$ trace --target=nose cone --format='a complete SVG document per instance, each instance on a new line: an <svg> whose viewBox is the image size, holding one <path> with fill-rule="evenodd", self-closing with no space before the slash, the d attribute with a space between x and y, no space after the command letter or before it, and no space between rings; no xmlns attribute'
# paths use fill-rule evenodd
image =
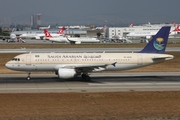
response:
<svg viewBox="0 0 180 120"><path fill-rule="evenodd" d="M11 64L8 62L5 64L6 68L11 69Z"/></svg>

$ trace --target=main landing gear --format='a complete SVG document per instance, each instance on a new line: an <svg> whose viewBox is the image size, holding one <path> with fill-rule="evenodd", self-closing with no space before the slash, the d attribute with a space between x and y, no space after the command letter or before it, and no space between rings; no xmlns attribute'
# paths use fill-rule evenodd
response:
<svg viewBox="0 0 180 120"><path fill-rule="evenodd" d="M83 80L88 81L90 81L90 78L88 74L84 74L84 72L81 76Z"/></svg>
<svg viewBox="0 0 180 120"><path fill-rule="evenodd" d="M30 76L31 72L28 72L28 75L26 79L29 80L32 78Z"/></svg>

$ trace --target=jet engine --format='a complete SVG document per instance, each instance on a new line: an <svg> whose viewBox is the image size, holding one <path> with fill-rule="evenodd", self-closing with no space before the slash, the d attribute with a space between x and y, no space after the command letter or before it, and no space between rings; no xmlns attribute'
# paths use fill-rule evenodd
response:
<svg viewBox="0 0 180 120"><path fill-rule="evenodd" d="M76 75L76 71L73 69L64 68L60 68L58 71L58 74L59 78L63 79L67 79L72 78Z"/></svg>
<svg viewBox="0 0 180 120"><path fill-rule="evenodd" d="M81 41L76 41L75 44L81 44Z"/></svg>
<svg viewBox="0 0 180 120"><path fill-rule="evenodd" d="M146 39L151 39L152 36L146 36Z"/></svg>

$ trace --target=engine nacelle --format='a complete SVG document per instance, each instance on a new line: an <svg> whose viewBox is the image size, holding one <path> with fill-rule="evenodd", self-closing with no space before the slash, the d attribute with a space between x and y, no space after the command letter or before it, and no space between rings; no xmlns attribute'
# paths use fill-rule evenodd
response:
<svg viewBox="0 0 180 120"><path fill-rule="evenodd" d="M67 79L72 78L76 75L76 71L73 69L64 68L60 68L59 70L58 68L58 74L59 78L63 79Z"/></svg>
<svg viewBox="0 0 180 120"><path fill-rule="evenodd" d="M79 41L75 42L75 44L82 44L80 43L82 42Z"/></svg>
<svg viewBox="0 0 180 120"><path fill-rule="evenodd" d="M35 39L40 39L40 37L39 36L35 36Z"/></svg>
<svg viewBox="0 0 180 120"><path fill-rule="evenodd" d="M146 36L146 39L151 39L152 36Z"/></svg>

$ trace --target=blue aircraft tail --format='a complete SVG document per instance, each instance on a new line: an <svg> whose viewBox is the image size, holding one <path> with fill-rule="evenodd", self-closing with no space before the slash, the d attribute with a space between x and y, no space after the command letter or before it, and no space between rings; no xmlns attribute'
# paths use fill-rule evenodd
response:
<svg viewBox="0 0 180 120"><path fill-rule="evenodd" d="M143 49L138 53L158 53L163 54L165 51L169 35L170 31L170 26L165 26L161 28L153 38L144 48L145 49Z"/></svg>

